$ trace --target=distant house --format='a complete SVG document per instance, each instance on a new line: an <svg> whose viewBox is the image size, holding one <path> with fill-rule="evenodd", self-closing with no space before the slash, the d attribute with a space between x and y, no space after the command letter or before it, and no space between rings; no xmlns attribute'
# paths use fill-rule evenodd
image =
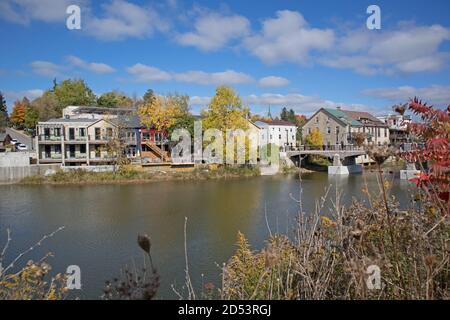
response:
<svg viewBox="0 0 450 320"><path fill-rule="evenodd" d="M4 152L6 150L6 146L10 145L11 143L12 137L8 134L5 132L0 132L0 152Z"/></svg>
<svg viewBox="0 0 450 320"><path fill-rule="evenodd" d="M256 121L254 124L260 128L259 135L260 133L259 141L260 145L274 144L285 150L293 149L296 145L296 138L297 126L291 122L280 120L273 120L271 121Z"/></svg>
<svg viewBox="0 0 450 320"><path fill-rule="evenodd" d="M344 110L340 108L333 109L329 108L321 108L308 120L302 128L302 133L304 138L315 128L319 129L324 139L324 145L328 146L337 145L354 145L355 133L365 133L366 137L365 144L385 145L389 144L389 126L372 115L366 112L361 112Z"/></svg>
<svg viewBox="0 0 450 320"><path fill-rule="evenodd" d="M389 114L384 116L376 117L381 121L385 123L389 128L389 136L391 145L400 145L405 143L410 142L410 137L407 131L407 127L410 122L411 124L411 117L408 115L393 114Z"/></svg>

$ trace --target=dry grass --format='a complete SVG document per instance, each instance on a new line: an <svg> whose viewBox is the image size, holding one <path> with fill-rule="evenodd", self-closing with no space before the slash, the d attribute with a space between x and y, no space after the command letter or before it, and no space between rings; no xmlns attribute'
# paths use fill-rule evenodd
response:
<svg viewBox="0 0 450 320"><path fill-rule="evenodd" d="M294 239L281 235L274 235L269 238L264 249L260 251L252 251L243 235L239 233L236 252L223 269L223 282L217 296L222 299L450 299L450 281L449 250L450 228L448 216L442 216L432 203L422 200L409 210L400 210L393 198L388 198L384 201L383 195L388 193L384 181L379 194L372 195L367 192L371 205L367 206L355 200L349 208L340 205L340 193L336 190L331 214L323 215L325 201L329 196L328 192L317 203L315 212L307 214L302 211L301 199L295 199L299 204L298 222ZM379 266L381 273L381 289L369 289L367 283L368 276L367 271L370 265Z"/></svg>

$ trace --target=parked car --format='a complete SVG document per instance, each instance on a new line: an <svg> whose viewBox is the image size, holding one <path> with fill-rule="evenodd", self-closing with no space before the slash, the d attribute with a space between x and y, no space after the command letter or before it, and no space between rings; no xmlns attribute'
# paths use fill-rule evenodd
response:
<svg viewBox="0 0 450 320"><path fill-rule="evenodd" d="M11 145L15 145L19 143L20 142L16 139L11 139L10 143Z"/></svg>
<svg viewBox="0 0 450 320"><path fill-rule="evenodd" d="M19 143L17 144L16 145L16 149L20 151L24 151L28 150L28 148L25 144Z"/></svg>

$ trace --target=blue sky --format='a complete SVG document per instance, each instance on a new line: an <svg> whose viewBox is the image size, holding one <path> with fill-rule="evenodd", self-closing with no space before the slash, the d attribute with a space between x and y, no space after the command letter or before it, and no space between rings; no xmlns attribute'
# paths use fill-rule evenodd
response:
<svg viewBox="0 0 450 320"><path fill-rule="evenodd" d="M0 55L0 90L5 93L10 108L14 100L25 95L32 99L51 86L53 78L83 78L97 95L115 89L140 96L150 87L160 94L177 91L191 96L192 109L196 112L207 103L217 85L226 84L234 87L254 112L265 114L269 105L274 113L284 106L295 109L297 113L308 114L323 106L341 106L351 109L384 113L393 105L416 95L442 108L450 103L450 23L447 15L450 11L450 0L418 1L283 0L279 1L183 1L179 0L153 1L112 0L104 1L81 0L0 0L0 38L3 46ZM81 30L69 30L66 26L66 7L75 3L81 7ZM367 30L367 6L377 4L381 10L381 30Z"/></svg>

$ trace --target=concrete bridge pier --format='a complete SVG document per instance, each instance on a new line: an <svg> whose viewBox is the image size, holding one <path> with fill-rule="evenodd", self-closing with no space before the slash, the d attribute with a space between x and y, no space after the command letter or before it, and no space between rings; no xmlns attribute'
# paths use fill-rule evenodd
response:
<svg viewBox="0 0 450 320"><path fill-rule="evenodd" d="M403 180L408 180L416 177L421 171L419 170L417 170L416 165L415 163L407 163L406 165L406 169L404 170L400 170L400 179Z"/></svg>
<svg viewBox="0 0 450 320"><path fill-rule="evenodd" d="M328 167L328 174L331 175L347 175L353 173L361 173L362 171L362 165L360 165L356 164L356 157L347 157L345 161L345 165L343 165L343 163L339 154L334 154L333 159L333 165Z"/></svg>

